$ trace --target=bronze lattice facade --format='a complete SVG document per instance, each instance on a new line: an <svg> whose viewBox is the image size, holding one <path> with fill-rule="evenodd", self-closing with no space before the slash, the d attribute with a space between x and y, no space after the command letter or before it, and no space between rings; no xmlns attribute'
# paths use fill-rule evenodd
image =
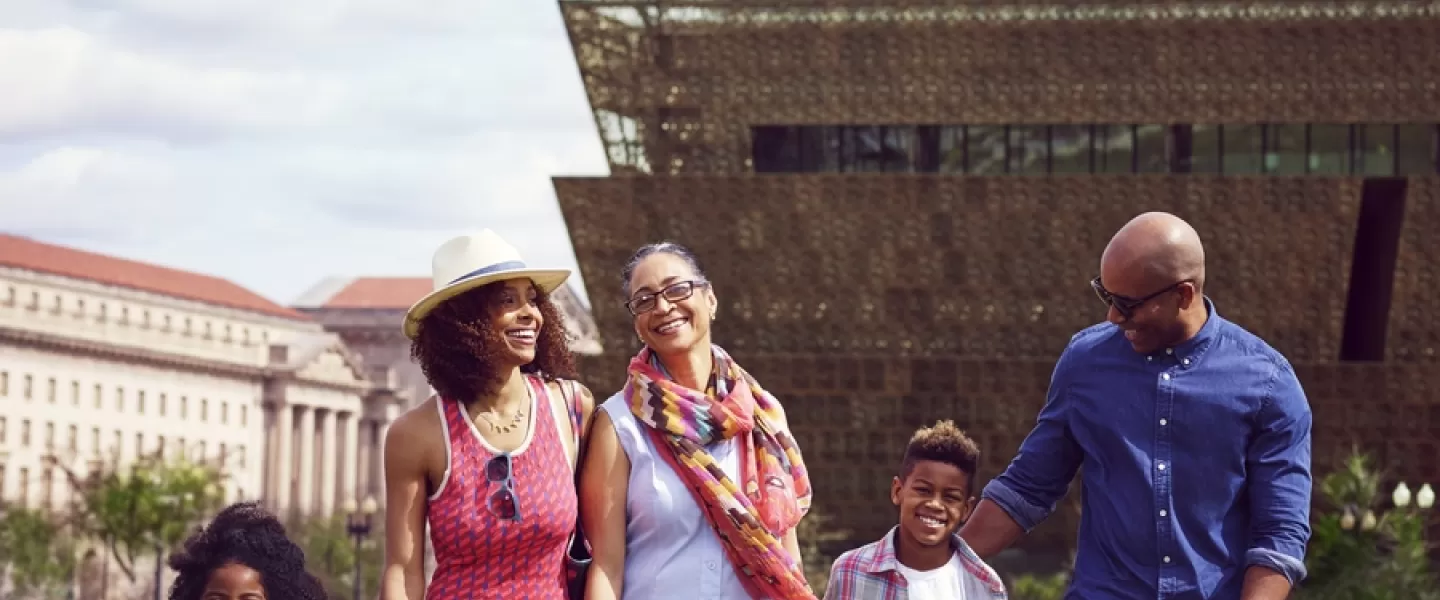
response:
<svg viewBox="0 0 1440 600"><path fill-rule="evenodd" d="M1014 453L1043 401L1053 360L1073 332L1104 317L1086 284L1111 233L1139 211L1167 209L1193 222L1208 244L1211 294L1224 314L1269 340L1295 362L1314 406L1316 467L1325 468L1357 441L1383 460L1397 478L1440 480L1440 321L1430 307L1440 284L1440 154L1436 150L1440 105L1440 6L1422 3L1187 2L768 2L617 3L573 0L560 2L614 174L607 178L557 178L556 189L592 299L605 353L584 362L586 381L601 395L617 390L636 341L618 292L622 261L644 242L671 238L692 247L705 263L722 305L716 336L785 401L816 478L817 504L860 538L873 538L894 522L885 487L911 430L937 418L954 418L973 433L986 453L981 478L996 475ZM1029 541L1042 544L1066 539L1074 522L1060 515Z"/></svg>

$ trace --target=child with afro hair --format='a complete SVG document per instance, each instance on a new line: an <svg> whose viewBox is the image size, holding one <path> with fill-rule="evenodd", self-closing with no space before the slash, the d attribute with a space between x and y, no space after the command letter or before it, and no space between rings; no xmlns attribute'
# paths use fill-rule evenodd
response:
<svg viewBox="0 0 1440 600"><path fill-rule="evenodd" d="M169 566L178 573L170 589L169 600L207 600L212 599L243 600L324 600L327 596L320 581L306 571L303 551L289 539L283 526L276 517L254 503L242 502L226 507L206 526L200 529L186 541L183 550L169 556Z"/></svg>
<svg viewBox="0 0 1440 600"><path fill-rule="evenodd" d="M956 533L977 504L973 493L980 452L976 444L950 421L946 420L916 431L907 447L897 476L893 478L890 496L899 511L898 525L881 540L847 552L833 563L825 600L991 600L1007 598L1004 586L995 572L979 558Z"/></svg>

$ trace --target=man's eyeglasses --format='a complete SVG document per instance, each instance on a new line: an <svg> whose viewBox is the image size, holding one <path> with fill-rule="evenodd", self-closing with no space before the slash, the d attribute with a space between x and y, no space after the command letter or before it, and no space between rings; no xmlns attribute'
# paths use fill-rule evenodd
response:
<svg viewBox="0 0 1440 600"><path fill-rule="evenodd" d="M488 510L499 519L517 522L521 521L520 511L515 493L511 456L507 454L501 454L493 457L486 463L485 470L486 479L491 485L500 484L488 497L485 504Z"/></svg>
<svg viewBox="0 0 1440 600"><path fill-rule="evenodd" d="M1090 285L1100 300L1108 306L1114 307L1121 316L1127 319L1133 318L1134 312L1150 301L1167 293L1177 290L1182 285L1194 281L1190 279L1183 280L1170 285L1158 291L1140 298L1135 298L1111 293L1102 285L1101 278L1097 276L1090 281Z"/></svg>
<svg viewBox="0 0 1440 600"><path fill-rule="evenodd" d="M691 280L674 283L657 292L641 292L632 297L625 305L628 311L635 316L654 310L658 302L658 298L663 297L667 302L676 303L690 298L696 289L708 286L708 282Z"/></svg>

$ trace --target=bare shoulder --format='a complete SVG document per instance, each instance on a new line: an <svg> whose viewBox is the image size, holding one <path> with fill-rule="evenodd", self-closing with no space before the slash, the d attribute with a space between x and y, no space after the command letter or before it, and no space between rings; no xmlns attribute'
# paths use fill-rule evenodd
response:
<svg viewBox="0 0 1440 600"><path fill-rule="evenodd" d="M388 454L396 453L419 461L430 454L438 444L443 444L444 437L440 433L444 426L436 407L437 398L433 397L417 404L403 413L390 424L384 443Z"/></svg>
<svg viewBox="0 0 1440 600"><path fill-rule="evenodd" d="M570 410L569 401L573 398L578 397L582 415L582 425L586 430L590 427L596 406L595 398L588 387L576 380L558 379L547 383L553 399L559 404L563 404L566 411Z"/></svg>

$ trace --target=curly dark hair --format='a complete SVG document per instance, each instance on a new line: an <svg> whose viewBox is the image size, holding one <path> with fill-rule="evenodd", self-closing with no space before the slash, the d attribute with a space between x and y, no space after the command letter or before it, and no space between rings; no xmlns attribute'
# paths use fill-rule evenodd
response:
<svg viewBox="0 0 1440 600"><path fill-rule="evenodd" d="M240 564L258 571L267 597L301 600L324 600L327 596L320 581L305 570L305 557L302 550L288 538L284 527L274 515L252 502L240 502L224 508L208 525L197 530L185 543L183 550L169 556L168 565L178 573L168 593L171 600L200 600L213 571L228 564Z"/></svg>
<svg viewBox="0 0 1440 600"><path fill-rule="evenodd" d="M497 354L505 347L504 333L491 326L492 309L505 289L505 282L499 281L460 294L438 305L421 320L411 347L411 355L419 364L428 381L440 396L468 403L496 392L503 383L499 378ZM559 378L575 379L575 362L569 346L570 337L560 311L547 294L537 288L536 304L543 318L543 323L537 337L535 361L521 367L522 372L536 373L548 380Z"/></svg>
<svg viewBox="0 0 1440 600"><path fill-rule="evenodd" d="M901 474L902 478L908 477L912 471L916 462L924 460L941 462L952 465L968 475L969 485L973 488L980 456L979 446L950 420L943 420L930 427L921 428L914 433L907 447L902 463Z"/></svg>

